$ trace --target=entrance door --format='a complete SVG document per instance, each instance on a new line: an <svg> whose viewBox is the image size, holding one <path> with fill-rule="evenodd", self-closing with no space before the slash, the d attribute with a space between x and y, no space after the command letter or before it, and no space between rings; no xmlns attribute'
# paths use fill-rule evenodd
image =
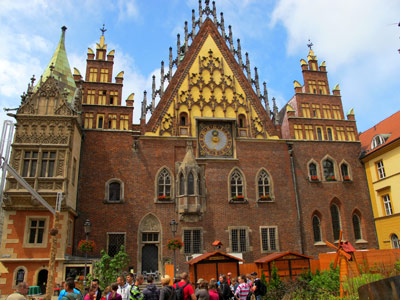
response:
<svg viewBox="0 0 400 300"><path fill-rule="evenodd" d="M41 291L41 294L45 294L46 292L46 285L47 283L48 271L44 269L38 273L38 277L37 286L39 286Z"/></svg>
<svg viewBox="0 0 400 300"><path fill-rule="evenodd" d="M158 271L158 247L154 244L147 244L143 246L142 251L142 273L145 272L153 272Z"/></svg>

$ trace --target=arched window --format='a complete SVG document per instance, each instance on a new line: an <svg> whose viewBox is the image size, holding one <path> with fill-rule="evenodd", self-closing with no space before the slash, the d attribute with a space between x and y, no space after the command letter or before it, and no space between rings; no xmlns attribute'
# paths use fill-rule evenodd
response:
<svg viewBox="0 0 400 300"><path fill-rule="evenodd" d="M312 179L317 179L318 177L317 169L317 165L314 163L310 163L309 166L309 175L311 178Z"/></svg>
<svg viewBox="0 0 400 300"><path fill-rule="evenodd" d="M239 121L239 128L243 128L246 127L246 119L245 115L241 114L240 114L238 119Z"/></svg>
<svg viewBox="0 0 400 300"><path fill-rule="evenodd" d="M323 167L325 180L335 180L334 165L332 161L328 159L327 159L323 161Z"/></svg>
<svg viewBox="0 0 400 300"><path fill-rule="evenodd" d="M179 193L180 195L184 195L185 191L185 184L184 175L181 173L179 176Z"/></svg>
<svg viewBox="0 0 400 300"><path fill-rule="evenodd" d="M180 126L187 126L188 124L188 117L186 112L182 112L180 115Z"/></svg>
<svg viewBox="0 0 400 300"><path fill-rule="evenodd" d="M322 140L323 139L322 134L322 129L318 127L317 130L317 134L318 140Z"/></svg>
<svg viewBox="0 0 400 300"><path fill-rule="evenodd" d="M158 199L163 198L167 200L168 198L168 201L171 196L171 176L167 169L164 168L159 174L158 179L158 188L157 186L158 194Z"/></svg>
<svg viewBox="0 0 400 300"><path fill-rule="evenodd" d="M194 177L192 172L190 172L188 176L188 195L193 195L194 193Z"/></svg>
<svg viewBox="0 0 400 300"><path fill-rule="evenodd" d="M341 174L344 181L349 181L350 179L348 165L345 163L344 162L341 166Z"/></svg>
<svg viewBox="0 0 400 300"><path fill-rule="evenodd" d="M233 171L230 178L230 184L231 196L232 200L236 200L241 201L239 200L244 200L244 199L243 178L241 173L237 170Z"/></svg>
<svg viewBox="0 0 400 300"><path fill-rule="evenodd" d="M359 240L362 239L361 225L360 218L357 214L353 214L352 220L354 233L355 239L355 240Z"/></svg>
<svg viewBox="0 0 400 300"><path fill-rule="evenodd" d="M19 268L16 274L15 281L15 285L18 285L18 283L26 281L24 280L25 276L25 270L21 268L20 270Z"/></svg>
<svg viewBox="0 0 400 300"><path fill-rule="evenodd" d="M321 226L319 217L316 215L314 215L312 221L313 228L314 242L320 242L322 241Z"/></svg>
<svg viewBox="0 0 400 300"><path fill-rule="evenodd" d="M399 239L397 235L396 234L392 234L391 237L392 248L395 249L399 249L400 247Z"/></svg>
<svg viewBox="0 0 400 300"><path fill-rule="evenodd" d="M328 140L330 141L334 140L333 139L332 129L331 128L327 128L327 132Z"/></svg>
<svg viewBox="0 0 400 300"><path fill-rule="evenodd" d="M269 177L266 171L264 170L262 170L259 175L258 178L258 196L260 200L269 201L271 201L270 192L270 182Z"/></svg>
<svg viewBox="0 0 400 300"><path fill-rule="evenodd" d="M339 239L340 235L341 226L339 210L340 209L336 206L338 205L333 204L330 209L332 222L333 233L334 239L335 241Z"/></svg>
<svg viewBox="0 0 400 300"><path fill-rule="evenodd" d="M120 193L121 189L120 187L120 183L117 182L113 182L109 184L109 196L108 200L111 201L120 201Z"/></svg>

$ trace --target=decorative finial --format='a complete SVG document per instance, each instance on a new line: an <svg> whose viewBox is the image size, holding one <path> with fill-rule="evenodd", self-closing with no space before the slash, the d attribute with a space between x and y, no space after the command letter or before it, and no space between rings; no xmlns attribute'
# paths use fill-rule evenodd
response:
<svg viewBox="0 0 400 300"><path fill-rule="evenodd" d="M278 108L276 104L276 100L274 96L272 99L273 103L273 107L274 121L275 125L279 124Z"/></svg>
<svg viewBox="0 0 400 300"><path fill-rule="evenodd" d="M188 23L189 22L185 21L184 33L185 35L184 47L185 55L188 50Z"/></svg>
<svg viewBox="0 0 400 300"><path fill-rule="evenodd" d="M99 30L102 32L102 36L104 36L104 33L108 30L106 29L105 28L105 24L103 24L103 27Z"/></svg>
<svg viewBox="0 0 400 300"><path fill-rule="evenodd" d="M312 50L313 43L309 40L311 39L308 39L309 44L308 42L307 47L309 47L310 50Z"/></svg>
<svg viewBox="0 0 400 300"><path fill-rule="evenodd" d="M164 69L164 61L161 61L161 75L160 90L160 98L161 98L164 92L164 84L165 80Z"/></svg>
<svg viewBox="0 0 400 300"><path fill-rule="evenodd" d="M250 61L248 56L248 52L245 53L246 59L246 67L247 77L250 82L251 82L251 76L250 65Z"/></svg>
<svg viewBox="0 0 400 300"><path fill-rule="evenodd" d="M221 21L220 25L223 39L225 40L226 38L225 34L225 30L224 21L223 12L220 13L221 17Z"/></svg>
<svg viewBox="0 0 400 300"><path fill-rule="evenodd" d="M202 0L199 0L199 27L201 27L202 23L202 12L203 14L202 7Z"/></svg>
<svg viewBox="0 0 400 300"><path fill-rule="evenodd" d="M196 21L195 20L195 11L196 10L192 9L192 34L191 32L192 41L194 40L195 34Z"/></svg>
<svg viewBox="0 0 400 300"><path fill-rule="evenodd" d="M33 87L35 80L36 80L35 75L32 75L32 78L30 79L31 81L31 86Z"/></svg>
<svg viewBox="0 0 400 300"><path fill-rule="evenodd" d="M156 92L155 75L153 75L152 78L152 101L150 109L151 113L154 111L155 105Z"/></svg>
<svg viewBox="0 0 400 300"><path fill-rule="evenodd" d="M67 27L66 26L62 26L61 28L64 33L67 29Z"/></svg>
<svg viewBox="0 0 400 300"><path fill-rule="evenodd" d="M181 52L180 45L180 35L178 32L177 37L177 56L176 65L178 68L180 61L180 50Z"/></svg>
<svg viewBox="0 0 400 300"><path fill-rule="evenodd" d="M239 65L242 69L243 67L242 56L241 52L241 48L240 39L237 39L237 53Z"/></svg>
<svg viewBox="0 0 400 300"><path fill-rule="evenodd" d="M259 84L259 80L257 67L254 68L255 72L255 78L254 82L256 87L256 93L258 98L260 99L261 97L260 89Z"/></svg>
<svg viewBox="0 0 400 300"><path fill-rule="evenodd" d="M233 56L234 52L233 42L232 33L232 29L231 25L228 26L229 30L229 38L230 50Z"/></svg>
<svg viewBox="0 0 400 300"><path fill-rule="evenodd" d="M170 83L172 78L173 60L172 47L170 47L169 50L169 68L168 79Z"/></svg>
<svg viewBox="0 0 400 300"><path fill-rule="evenodd" d="M265 108L268 115L270 118L270 109L268 97L267 85L265 81L263 83L264 90L264 94L263 96L265 104Z"/></svg>
<svg viewBox="0 0 400 300"><path fill-rule="evenodd" d="M217 19L216 8L215 1L212 2L213 6L213 14L214 24L217 25L218 21L217 23Z"/></svg>

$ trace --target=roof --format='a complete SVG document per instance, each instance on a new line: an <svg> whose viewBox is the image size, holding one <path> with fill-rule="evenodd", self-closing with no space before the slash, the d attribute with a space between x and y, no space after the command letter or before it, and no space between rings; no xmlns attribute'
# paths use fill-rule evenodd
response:
<svg viewBox="0 0 400 300"><path fill-rule="evenodd" d="M313 257L305 255L290 251L285 251L287 252L276 252L269 255L261 258L253 262L256 263L267 263L280 258L287 255L292 255L308 259L312 259Z"/></svg>
<svg viewBox="0 0 400 300"><path fill-rule="evenodd" d="M243 261L243 259L230 255L221 251L215 251L213 252L205 253L199 256L194 258L187 262L185 263L192 265L206 259L210 257L218 254L219 255L225 256L225 257L239 261Z"/></svg>
<svg viewBox="0 0 400 300"><path fill-rule="evenodd" d="M51 59L42 76L41 80L35 87L34 91L38 90L42 83L46 81L49 76L53 75L57 79L62 90L66 89L69 93L67 98L68 102L72 103L76 88L76 85L74 80L72 74L65 48L65 32L67 28L63 25L61 37L57 47Z"/></svg>
<svg viewBox="0 0 400 300"><path fill-rule="evenodd" d="M366 152L365 156L375 152L378 150L383 148L389 144L400 138L400 111L397 112L382 121L359 135L360 143L361 141L362 150ZM378 135L384 135L386 140L384 143L373 149L371 149L371 145L373 138Z"/></svg>

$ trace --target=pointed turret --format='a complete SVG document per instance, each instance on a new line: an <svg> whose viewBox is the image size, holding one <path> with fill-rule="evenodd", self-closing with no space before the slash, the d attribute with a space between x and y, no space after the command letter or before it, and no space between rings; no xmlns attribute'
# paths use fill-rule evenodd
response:
<svg viewBox="0 0 400 300"><path fill-rule="evenodd" d="M72 103L73 97L77 88L74 80L68 60L65 48L65 32L67 29L67 27L63 26L60 40L51 60L45 70L42 76L44 81L46 81L48 77L52 76L59 81L59 85L62 90L66 89L68 93L67 99L69 103ZM34 92L38 89L40 85L40 81L39 84L35 87Z"/></svg>

